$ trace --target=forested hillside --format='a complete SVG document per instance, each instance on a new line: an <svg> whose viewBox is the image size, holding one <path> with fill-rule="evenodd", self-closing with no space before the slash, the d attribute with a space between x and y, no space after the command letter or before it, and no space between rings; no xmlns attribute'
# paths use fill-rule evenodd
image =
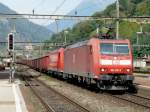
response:
<svg viewBox="0 0 150 112"><path fill-rule="evenodd" d="M111 32L108 32L112 35L115 35L115 29L116 25L115 21L85 21L77 24L71 29L65 29L69 32L65 34L64 35L64 31L63 31L58 34L53 35L51 39L47 41L58 42L64 42L64 38L66 34L67 39L67 43L76 43L74 42L85 40L92 37L92 36L96 35L96 29L98 25L100 29L100 33L103 34L107 32L108 30L107 26L112 28ZM120 16L125 16L129 17L136 16L149 16L150 14L150 0L119 0L120 4ZM120 37L118 37L124 39L126 38L131 40L132 44L136 44L136 41L137 37L136 32L139 32L140 30L140 24L138 24L134 22L122 21L120 21L120 27L119 31ZM109 5L104 11L95 13L93 16L106 16L115 17L116 15L116 3ZM134 50L134 56L137 57L142 56L146 54L150 54L150 48L139 48L135 47ZM150 35L142 34L143 35L139 35L139 44L149 44L150 39ZM144 24L142 25L144 33L145 32L150 32L150 25L148 24ZM138 53L137 51L138 49Z"/></svg>

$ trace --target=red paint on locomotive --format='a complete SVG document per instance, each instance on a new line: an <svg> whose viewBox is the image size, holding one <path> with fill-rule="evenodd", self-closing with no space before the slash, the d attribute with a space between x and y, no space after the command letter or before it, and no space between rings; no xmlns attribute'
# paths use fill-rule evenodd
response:
<svg viewBox="0 0 150 112"><path fill-rule="evenodd" d="M69 46L65 49L64 64L64 72L70 74L72 74L80 76L87 78L95 79L98 82L105 83L113 85L113 83L117 86L121 85L124 83L131 83L131 86L134 78L132 74L133 72L133 60L131 46L129 40L101 40L96 38L92 38L92 39L74 44ZM103 85L104 87L104 84L100 84Z"/></svg>
<svg viewBox="0 0 150 112"><path fill-rule="evenodd" d="M91 83L91 80L94 80L99 88L102 89L111 89L113 85L114 86L117 87L122 86L126 88L132 87L134 78L133 75L133 64L132 49L129 40L103 40L96 38L90 38L92 39L88 40L71 45L65 48L61 48L58 50L53 51L42 57L34 60L29 60L25 63L35 69L40 69L46 71L50 71L50 73L63 73L60 75L69 77L71 76L72 78L77 77L81 79L79 80L87 81Z"/></svg>

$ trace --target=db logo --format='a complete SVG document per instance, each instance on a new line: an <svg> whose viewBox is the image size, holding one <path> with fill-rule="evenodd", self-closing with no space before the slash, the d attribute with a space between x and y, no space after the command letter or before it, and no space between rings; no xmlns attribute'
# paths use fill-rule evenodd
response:
<svg viewBox="0 0 150 112"><path fill-rule="evenodd" d="M119 60L113 60L113 64L115 65L119 65L120 64Z"/></svg>

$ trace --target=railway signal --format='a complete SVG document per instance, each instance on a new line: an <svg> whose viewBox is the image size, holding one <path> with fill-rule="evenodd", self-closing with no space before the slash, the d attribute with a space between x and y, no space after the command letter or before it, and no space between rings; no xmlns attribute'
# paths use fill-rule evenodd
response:
<svg viewBox="0 0 150 112"><path fill-rule="evenodd" d="M9 51L13 51L14 49L14 37L12 33L9 33L8 36L8 49Z"/></svg>
<svg viewBox="0 0 150 112"><path fill-rule="evenodd" d="M8 36L8 53L10 57L11 62L10 63L9 68L10 66L10 72L9 81L11 84L14 80L15 69L14 62L14 37L13 33L9 33Z"/></svg>

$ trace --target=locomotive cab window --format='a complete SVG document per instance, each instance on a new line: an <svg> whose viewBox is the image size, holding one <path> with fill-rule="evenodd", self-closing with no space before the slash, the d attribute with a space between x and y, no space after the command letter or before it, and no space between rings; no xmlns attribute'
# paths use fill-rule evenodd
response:
<svg viewBox="0 0 150 112"><path fill-rule="evenodd" d="M113 43L101 43L100 46L100 53L103 54L111 54L109 55L114 54L126 55L130 53L129 52L128 44L123 44L119 43L121 44L115 43L117 44Z"/></svg>
<svg viewBox="0 0 150 112"><path fill-rule="evenodd" d="M128 44L114 44L115 52L117 54L129 54L129 51Z"/></svg>
<svg viewBox="0 0 150 112"><path fill-rule="evenodd" d="M100 48L101 54L113 54L113 44L109 43L101 43L100 46L101 50Z"/></svg>

